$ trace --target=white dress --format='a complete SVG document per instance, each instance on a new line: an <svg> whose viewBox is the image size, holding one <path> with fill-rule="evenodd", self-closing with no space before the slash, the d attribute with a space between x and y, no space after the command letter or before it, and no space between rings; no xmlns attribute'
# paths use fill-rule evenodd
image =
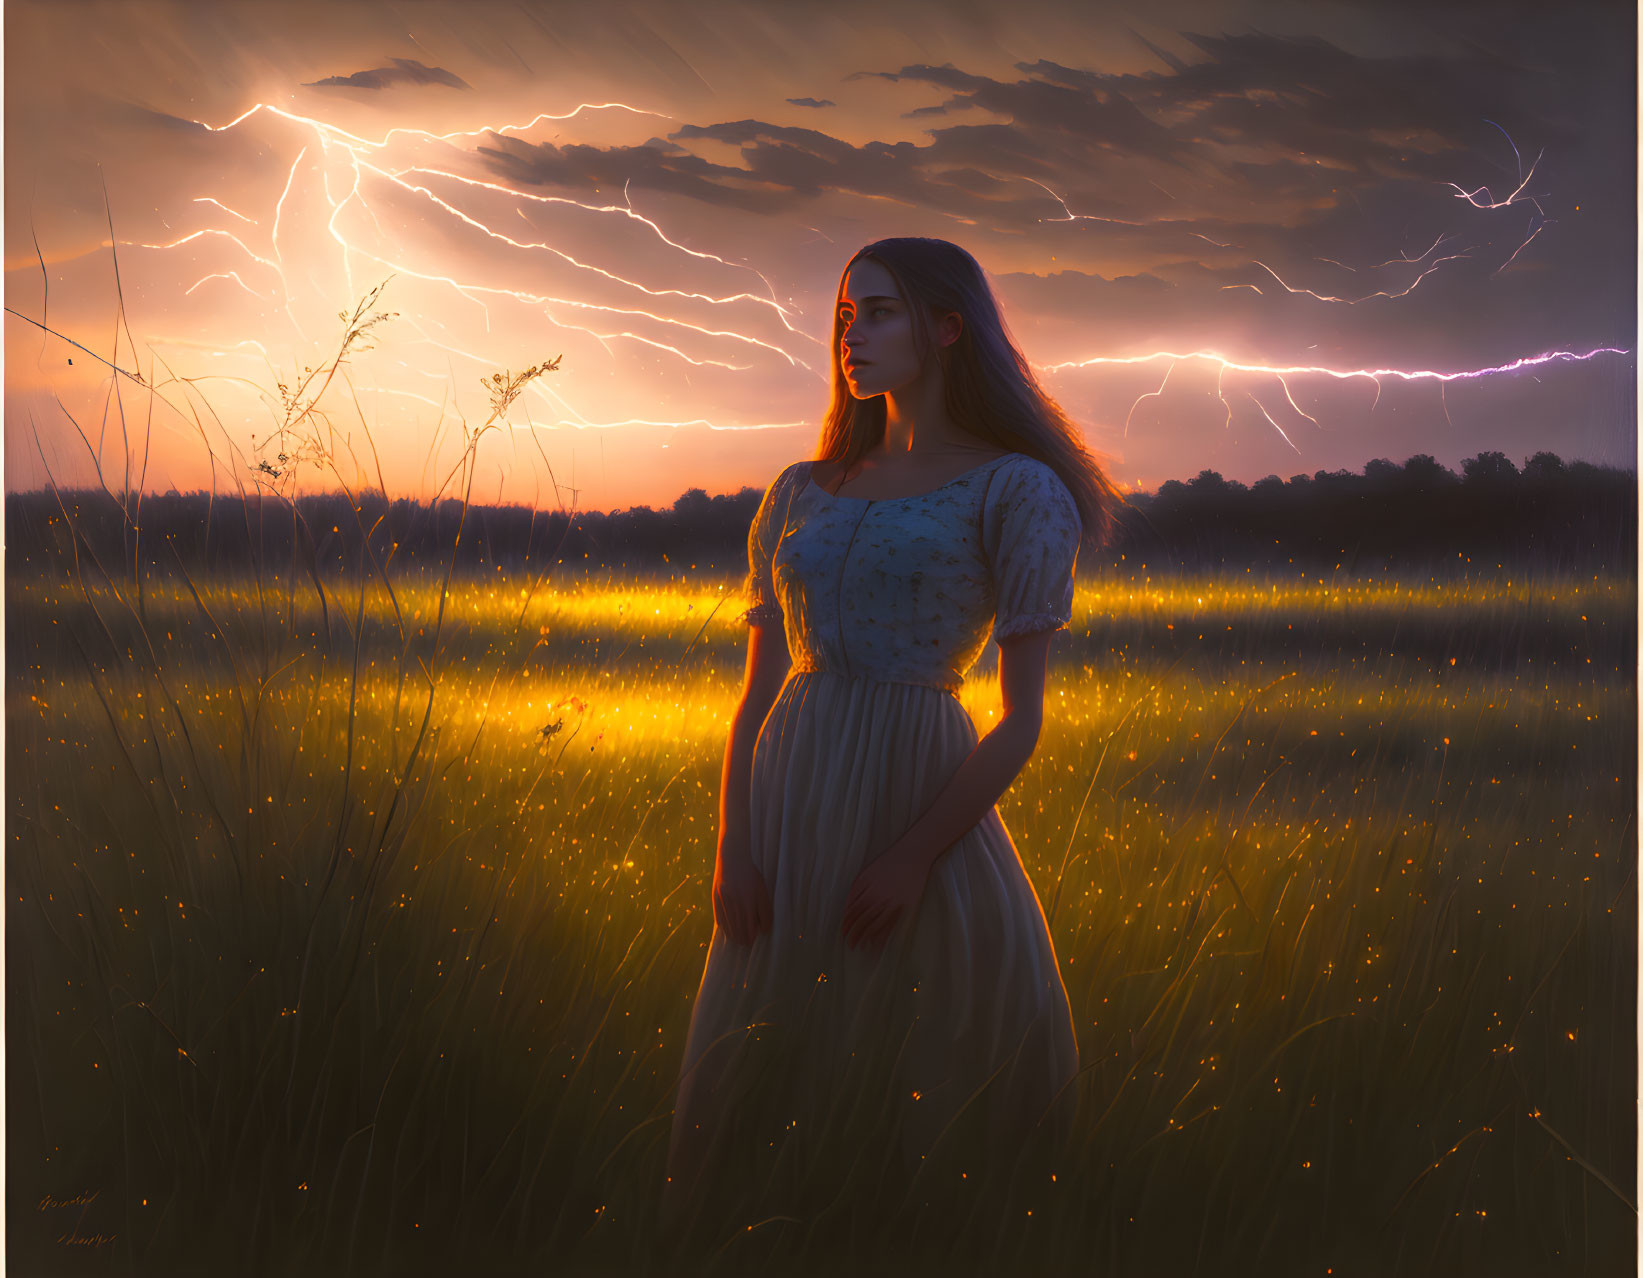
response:
<svg viewBox="0 0 1643 1278"><path fill-rule="evenodd" d="M1079 1062L1074 1026L1041 906L995 807L936 861L915 915L902 918L879 953L848 948L840 928L855 876L921 817L978 741L977 729L955 694L989 638L1060 627L1069 622L1080 520L1070 492L1050 467L1021 453L1006 453L923 495L882 500L832 496L811 480L808 460L788 466L767 489L749 532L748 623L783 625L793 666L758 735L750 771L751 856L771 895L773 925L748 947L715 927L689 1026L671 1130L668 1168L701 1212L709 1202L750 1222L785 1209L806 1220L844 1184L926 1195L939 1179L976 1179L979 1163L1012 1165L1027 1136L1054 1141L1069 1127Z"/></svg>

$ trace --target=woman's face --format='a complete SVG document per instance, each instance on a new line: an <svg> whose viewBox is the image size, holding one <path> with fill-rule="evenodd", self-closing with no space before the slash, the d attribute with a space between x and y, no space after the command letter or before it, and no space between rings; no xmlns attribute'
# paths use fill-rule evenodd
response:
<svg viewBox="0 0 1643 1278"><path fill-rule="evenodd" d="M841 336L839 358L849 390L859 400L901 389L918 379L923 367L915 347L911 313L890 273L876 260L861 258L852 263L846 273L838 305Z"/></svg>

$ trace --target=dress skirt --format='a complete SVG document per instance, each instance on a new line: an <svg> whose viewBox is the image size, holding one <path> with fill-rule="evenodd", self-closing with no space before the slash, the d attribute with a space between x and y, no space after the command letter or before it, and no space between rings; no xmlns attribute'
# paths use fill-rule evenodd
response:
<svg viewBox="0 0 1643 1278"><path fill-rule="evenodd" d="M791 672L759 732L751 764L751 856L770 893L773 926L747 947L716 926L697 993L676 1098L668 1160L669 1194L750 1222L780 1211L802 1220L848 1199L935 1201L943 1189L1002 1171L1053 1164L1071 1124L1079 1062L1074 1026L1040 902L995 807L935 862L915 915L903 917L879 952L850 949L841 934L845 903L857 874L921 818L978 742L976 727L956 696L943 688L811 670Z"/></svg>

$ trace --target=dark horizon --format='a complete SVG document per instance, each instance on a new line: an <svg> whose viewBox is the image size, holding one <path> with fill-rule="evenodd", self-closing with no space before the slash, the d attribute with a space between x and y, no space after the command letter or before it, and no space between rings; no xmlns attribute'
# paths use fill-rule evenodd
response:
<svg viewBox="0 0 1643 1278"><path fill-rule="evenodd" d="M1080 575L1121 574L1138 566L1155 574L1320 571L1353 574L1433 572L1466 576L1495 565L1519 572L1636 575L1636 472L1537 452L1521 469L1502 453L1486 451L1466 460L1458 474L1424 453L1398 464L1376 459L1362 469L1265 478L1249 486L1206 469L1188 481L1167 481L1154 493L1127 494L1109 543L1079 556ZM293 507L259 492L250 501L202 492L144 496L139 510L123 511L119 499L101 489L12 495L6 503L6 532L13 575L74 563L59 514L71 511L76 547L86 547L104 567L143 555L149 572L231 572L265 554L317 575L360 568L368 531L371 560L405 569L446 566L481 573L549 565L676 574L686 569L740 579L746 571L748 532L763 491L750 486L726 495L693 488L662 509L639 506L611 512L470 504L450 496L433 505L376 493L300 495ZM446 548L459 525L464 531L458 547Z"/></svg>

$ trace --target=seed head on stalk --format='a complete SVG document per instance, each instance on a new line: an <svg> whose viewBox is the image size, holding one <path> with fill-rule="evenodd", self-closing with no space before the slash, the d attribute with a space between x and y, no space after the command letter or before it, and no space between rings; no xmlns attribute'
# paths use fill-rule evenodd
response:
<svg viewBox="0 0 1643 1278"><path fill-rule="evenodd" d="M258 475L278 479L288 475L290 468L306 460L321 468L330 460L330 453L316 430L300 437L292 445L287 438L311 415L327 420L317 405L339 368L353 352L374 349L375 330L382 322L398 316L398 312L377 311L373 309L391 275L363 297L352 312L340 311L336 314L343 324L343 334L337 354L330 364L319 368L304 366L295 387L283 380L276 383L282 409L280 423L275 433L280 445L278 467L265 458L260 459L250 468ZM314 389L314 382L322 376L323 380Z"/></svg>
<svg viewBox="0 0 1643 1278"><path fill-rule="evenodd" d="M489 394L492 408L491 415L473 438L477 439L479 433L494 423L504 419L509 408L528 383L543 373L559 371L563 354L532 366L515 375L507 372L494 373L488 378L481 378L481 384Z"/></svg>

